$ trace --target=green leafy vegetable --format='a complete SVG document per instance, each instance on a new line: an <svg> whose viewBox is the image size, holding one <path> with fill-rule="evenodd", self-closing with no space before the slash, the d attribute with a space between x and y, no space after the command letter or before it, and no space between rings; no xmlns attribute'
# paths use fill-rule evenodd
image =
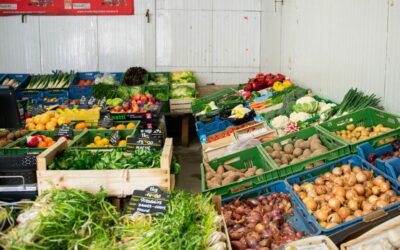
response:
<svg viewBox="0 0 400 250"><path fill-rule="evenodd" d="M180 99L193 98L196 96L197 92L196 90L188 86L179 86L170 90L170 98L173 99Z"/></svg>

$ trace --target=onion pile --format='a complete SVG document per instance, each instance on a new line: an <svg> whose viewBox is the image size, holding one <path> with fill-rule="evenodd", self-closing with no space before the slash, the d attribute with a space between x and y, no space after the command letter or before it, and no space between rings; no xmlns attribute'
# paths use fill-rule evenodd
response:
<svg viewBox="0 0 400 250"><path fill-rule="evenodd" d="M273 193L268 196L260 196L256 199L241 200L237 199L231 202L223 207L223 212L226 223L228 227L228 231L233 249L238 250L252 249L265 250L275 249L283 244L300 239L304 237L304 232L296 232L285 220L285 216L293 214L293 209L290 200L290 195L282 193Z"/></svg>
<svg viewBox="0 0 400 250"><path fill-rule="evenodd" d="M332 172L328 172L316 178L314 182L304 183L302 185L294 184L293 189L297 195L301 198L309 212L314 215L322 227L327 229L332 228L338 225L369 213L375 210L383 208L389 205L400 201L400 197L391 188L390 184L384 177L380 176L374 177L372 170L363 170L358 166L351 167L350 163L337 167L333 168Z"/></svg>

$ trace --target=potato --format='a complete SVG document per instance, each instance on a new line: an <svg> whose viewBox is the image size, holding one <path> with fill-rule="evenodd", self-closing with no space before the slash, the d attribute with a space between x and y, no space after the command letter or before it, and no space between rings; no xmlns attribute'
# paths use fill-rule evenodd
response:
<svg viewBox="0 0 400 250"><path fill-rule="evenodd" d="M272 158L275 159L280 159L281 158L281 154L280 151L273 151L271 155Z"/></svg>
<svg viewBox="0 0 400 250"><path fill-rule="evenodd" d="M277 143L274 143L273 146L274 151L282 151L282 147L281 144Z"/></svg>
<svg viewBox="0 0 400 250"><path fill-rule="evenodd" d="M8 142L4 140L0 140L0 147L3 147L7 145L8 143Z"/></svg>
<svg viewBox="0 0 400 250"><path fill-rule="evenodd" d="M255 175L258 175L264 173L264 170L260 168L256 170Z"/></svg>
<svg viewBox="0 0 400 250"><path fill-rule="evenodd" d="M276 159L274 160L275 162L278 166L282 165L282 161L280 159Z"/></svg>
<svg viewBox="0 0 400 250"><path fill-rule="evenodd" d="M209 180L213 178L214 176L215 175L210 172L209 172L207 173L206 174L206 179Z"/></svg>
<svg viewBox="0 0 400 250"><path fill-rule="evenodd" d="M295 158L290 162L290 164L294 164L300 161L298 160L300 159Z"/></svg>
<svg viewBox="0 0 400 250"><path fill-rule="evenodd" d="M222 166L220 166L218 167L216 172L218 173L216 174L222 175L224 172L224 167Z"/></svg>
<svg viewBox="0 0 400 250"><path fill-rule="evenodd" d="M287 157L286 156L281 158L282 164L286 164L285 165L289 163L289 161Z"/></svg>
<svg viewBox="0 0 400 250"><path fill-rule="evenodd" d="M313 141L310 143L310 147L311 151L315 152L314 151L319 149L321 146L321 144L319 142Z"/></svg>
<svg viewBox="0 0 400 250"><path fill-rule="evenodd" d="M300 148L301 150L301 145L303 144L304 140L302 139L300 139L296 141L294 145L295 148Z"/></svg>
<svg viewBox="0 0 400 250"><path fill-rule="evenodd" d="M315 166L313 164L309 164L305 166L305 169L309 170L307 169L311 169Z"/></svg>
<svg viewBox="0 0 400 250"><path fill-rule="evenodd" d="M286 144L283 148L285 153L290 154L292 154L294 149L294 146L291 144Z"/></svg>
<svg viewBox="0 0 400 250"><path fill-rule="evenodd" d="M275 150L270 146L266 146L265 149L268 153L271 153Z"/></svg>
<svg viewBox="0 0 400 250"><path fill-rule="evenodd" d="M8 134L7 137L8 140L14 140L15 137L14 132L13 134L12 132Z"/></svg>
<svg viewBox="0 0 400 250"><path fill-rule="evenodd" d="M288 154L285 156L287 157L289 162L290 162L296 157L294 155Z"/></svg>
<svg viewBox="0 0 400 250"><path fill-rule="evenodd" d="M301 146L301 147L303 150L311 148L310 147L310 141L306 140L308 141L304 141Z"/></svg>
<svg viewBox="0 0 400 250"><path fill-rule="evenodd" d="M304 149L303 154L303 156L307 157L311 157L310 156L312 152L311 150L307 148L308 149Z"/></svg>
<svg viewBox="0 0 400 250"><path fill-rule="evenodd" d="M297 147L296 147L293 152L293 155L297 157L301 155L302 155L303 151L301 148Z"/></svg>
<svg viewBox="0 0 400 250"><path fill-rule="evenodd" d="M314 167L318 167L323 165L326 163L323 161L318 161L314 163Z"/></svg>

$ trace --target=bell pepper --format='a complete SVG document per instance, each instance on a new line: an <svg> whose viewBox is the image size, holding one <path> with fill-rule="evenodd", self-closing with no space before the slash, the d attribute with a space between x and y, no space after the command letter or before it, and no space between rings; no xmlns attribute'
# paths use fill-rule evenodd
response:
<svg viewBox="0 0 400 250"><path fill-rule="evenodd" d="M267 86L264 82L260 82L256 79L258 78L254 78L249 80L249 84L251 85L252 91L258 91L266 88Z"/></svg>
<svg viewBox="0 0 400 250"><path fill-rule="evenodd" d="M258 82L265 82L264 78L265 78L264 74L262 73L258 73L255 78L256 78Z"/></svg>
<svg viewBox="0 0 400 250"><path fill-rule="evenodd" d="M28 136L26 140L26 145L29 147L38 147L36 146L40 143L39 142L43 141L43 137L40 135L36 135L32 136Z"/></svg>
<svg viewBox="0 0 400 250"><path fill-rule="evenodd" d="M284 90L285 88L282 82L277 81L277 82L274 83L272 88L273 88L274 91L278 92Z"/></svg>
<svg viewBox="0 0 400 250"><path fill-rule="evenodd" d="M251 97L252 93L249 91L244 91L242 94L243 97L247 100Z"/></svg>
<svg viewBox="0 0 400 250"><path fill-rule="evenodd" d="M286 80L283 82L283 86L286 88L288 88L292 86L292 84L290 80Z"/></svg>

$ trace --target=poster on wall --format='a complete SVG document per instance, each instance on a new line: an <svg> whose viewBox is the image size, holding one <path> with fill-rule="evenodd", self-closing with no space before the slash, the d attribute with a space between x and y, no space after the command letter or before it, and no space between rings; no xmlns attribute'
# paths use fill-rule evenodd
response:
<svg viewBox="0 0 400 250"><path fill-rule="evenodd" d="M13 15L134 15L134 0L0 0L0 16Z"/></svg>

